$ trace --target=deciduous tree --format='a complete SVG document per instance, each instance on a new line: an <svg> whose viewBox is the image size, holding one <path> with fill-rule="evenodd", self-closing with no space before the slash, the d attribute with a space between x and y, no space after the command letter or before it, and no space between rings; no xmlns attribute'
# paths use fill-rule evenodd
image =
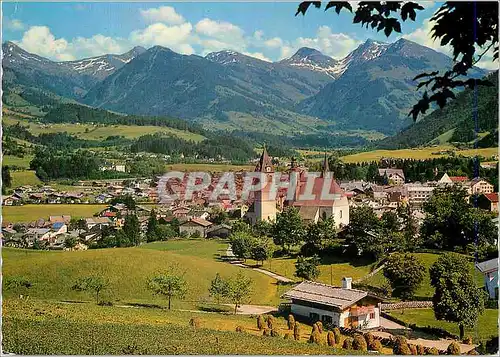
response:
<svg viewBox="0 0 500 357"><path fill-rule="evenodd" d="M421 284L423 280L425 272L425 267L414 254L406 254L394 253L389 256L383 269L383 274L390 282L392 289L392 296L401 298L403 300L410 300L414 295L416 291Z"/></svg>
<svg viewBox="0 0 500 357"><path fill-rule="evenodd" d="M168 300L168 308L170 311L171 305L171 300L174 298L184 298L187 288L187 284L183 276L183 275L176 273L172 271L166 272L168 273L158 275L149 279L148 282L148 288L155 294L165 296Z"/></svg>
<svg viewBox="0 0 500 357"><path fill-rule="evenodd" d="M433 296L433 307L435 316L437 320L444 320L458 323L460 332L460 339L463 339L465 326L474 327L478 319L484 308L485 293L476 286L470 268L468 260L463 256L456 253L445 253L439 257L437 261L431 266L430 271L431 285L435 288L435 292Z"/></svg>

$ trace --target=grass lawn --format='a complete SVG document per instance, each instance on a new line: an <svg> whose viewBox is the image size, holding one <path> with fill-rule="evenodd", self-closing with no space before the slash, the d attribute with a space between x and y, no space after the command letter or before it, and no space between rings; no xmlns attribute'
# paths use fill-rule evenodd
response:
<svg viewBox="0 0 500 357"><path fill-rule="evenodd" d="M352 351L306 343L311 327L303 325L300 342L281 338L262 337L262 332L256 329L256 317L162 310L153 308L128 308L101 306L93 304L65 304L34 300L9 299L4 301L3 332L3 349L12 353L23 354L124 354L124 350L134 354L256 354L305 355L346 354ZM277 318L274 325L282 336L288 332L284 318ZM195 329L188 324L192 317L199 318L199 327ZM235 333L236 326L242 326L244 333ZM322 339L326 339L325 332Z"/></svg>
<svg viewBox="0 0 500 357"><path fill-rule="evenodd" d="M36 176L35 171L27 170L25 171L12 171L11 174L12 179L12 183L11 187L13 188L25 185L29 185L34 186L41 184L42 184L42 181Z"/></svg>
<svg viewBox="0 0 500 357"><path fill-rule="evenodd" d="M187 255L203 258L212 259L219 257L219 255L224 255L228 247L228 243L222 240L194 239L178 239L166 241L148 243L141 246L141 248L144 248L157 250L174 252L178 254Z"/></svg>
<svg viewBox="0 0 500 357"><path fill-rule="evenodd" d="M2 215L4 221L13 223L20 222L31 222L39 218L47 219L51 215L70 215L73 217L91 217L96 213L100 211L106 207L106 205L90 204L46 204L34 205L15 206L6 206L2 207Z"/></svg>
<svg viewBox="0 0 500 357"><path fill-rule="evenodd" d="M334 258L332 257L330 262L324 262L319 267L320 271L320 275L316 281L337 286L341 286L341 279L344 277L351 277L356 280L364 276L370 272L371 263L362 260L349 262L342 259ZM295 275L295 266L296 258L285 257L283 258L274 258L271 260L265 261L263 265L259 267L287 277L291 279L299 280ZM246 263L250 264L258 264L254 261L249 259Z"/></svg>
<svg viewBox="0 0 500 357"><path fill-rule="evenodd" d="M166 168L167 171L171 171L194 172L198 171L203 172L205 171L210 172L242 171L246 171L250 170L253 172L254 166L248 165L240 165L224 164L196 163L191 164L177 164L167 165Z"/></svg>
<svg viewBox="0 0 500 357"><path fill-rule="evenodd" d="M70 288L77 278L93 274L101 275L109 281L110 289L102 293L103 298L111 301L165 304L166 299L153 295L146 287L147 279L172 267L184 274L188 290L184 301L173 301L173 306L191 308L210 300L208 289L212 280L218 272L222 277L228 277L240 272L253 279L251 296L248 303L260 305L278 305L279 299L275 280L263 274L248 269L244 269L225 263L215 261L212 257L205 258L168 251L134 248L114 248L73 252L57 251L39 251L3 248L3 276L24 276L34 284L28 295L38 298L58 300L77 299L89 300L92 298L84 293L74 291Z"/></svg>
<svg viewBox="0 0 500 357"><path fill-rule="evenodd" d="M390 158L413 159L421 160L446 156L449 155L437 154L439 151L446 150L453 150L455 154L470 157L477 155L485 157L490 157L493 155L498 154L498 148L473 149L463 150L458 150L451 146L437 146L435 147L431 147L412 149L390 150L377 150L349 155L342 157L342 161L349 163L367 162L380 160L382 158Z"/></svg>
<svg viewBox="0 0 500 357"><path fill-rule="evenodd" d="M390 311L390 315L408 323L413 323L419 326L429 326L442 328L456 335L459 335L459 331L458 324L445 321L439 321L435 319L433 309L405 309L404 312L397 310ZM466 328L465 335L469 335L473 337L474 341L479 341L488 339L494 336L498 336L498 309L486 309L480 317L477 325L474 329Z"/></svg>
<svg viewBox="0 0 500 357"><path fill-rule="evenodd" d="M30 163L33 158L33 155L26 155L22 158L16 156L10 155L4 155L2 161L2 165L5 166L16 166L21 168L28 169Z"/></svg>
<svg viewBox="0 0 500 357"><path fill-rule="evenodd" d="M438 259L439 255L430 253L414 253L422 262L426 269L423 282L419 288L416 293L416 297L423 298L428 300L433 297L434 292L434 288L430 285L430 281L429 270L430 266ZM385 284L389 285L388 284L388 280L384 277L382 269L371 277L367 279L362 281L362 283L368 285L376 287L380 287ZM478 286L484 286L483 278L482 274L475 269L473 264L474 263L470 262L471 270L476 277L476 281L478 282Z"/></svg>

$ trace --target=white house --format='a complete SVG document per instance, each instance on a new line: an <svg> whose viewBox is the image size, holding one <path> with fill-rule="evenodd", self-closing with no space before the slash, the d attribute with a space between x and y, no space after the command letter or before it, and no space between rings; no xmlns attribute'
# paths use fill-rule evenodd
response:
<svg viewBox="0 0 500 357"><path fill-rule="evenodd" d="M484 280L486 289L491 299L498 299L499 296L498 291L498 258L493 259L476 264L476 268L484 275Z"/></svg>
<svg viewBox="0 0 500 357"><path fill-rule="evenodd" d="M320 320L324 323L347 328L360 328L367 329L380 327L380 313L378 305L381 299L375 296L369 294L365 291L351 288L352 278L342 278L342 287L337 287L320 283L305 281L296 286L284 294L283 297L291 300L291 313L300 316L308 318L314 321Z"/></svg>

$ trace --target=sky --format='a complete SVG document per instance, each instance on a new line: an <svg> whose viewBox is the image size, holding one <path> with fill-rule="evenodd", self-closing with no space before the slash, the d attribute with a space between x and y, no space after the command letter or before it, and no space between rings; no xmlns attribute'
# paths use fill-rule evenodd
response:
<svg viewBox="0 0 500 357"><path fill-rule="evenodd" d="M341 59L369 38L384 42L393 42L403 37L448 54L451 49L442 47L431 39L429 33L432 26L429 20L440 4L432 1L419 2L425 9L418 12L416 22L407 21L402 24L403 35L394 33L388 38L382 33L352 23L352 15L344 10L339 16L332 9L327 12L311 7L305 16L295 14L299 2L221 2L80 2L67 3L55 2L50 3L2 2L3 41L13 41L27 51L58 61L72 60L101 55L107 53L123 53L135 46L151 47L158 44L180 53L202 55L219 50L234 50L267 61L277 61L291 56L299 47L312 47L336 59ZM481 67L494 68L499 66L486 59L481 62ZM352 1L354 8L357 2Z"/></svg>

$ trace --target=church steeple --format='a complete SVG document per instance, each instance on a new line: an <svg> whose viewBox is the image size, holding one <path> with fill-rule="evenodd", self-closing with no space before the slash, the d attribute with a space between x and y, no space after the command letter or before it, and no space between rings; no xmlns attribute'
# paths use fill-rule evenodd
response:
<svg viewBox="0 0 500 357"><path fill-rule="evenodd" d="M327 154L325 151L324 157L324 161L323 161L321 177L323 177L327 176L327 173L330 172L328 161Z"/></svg>
<svg viewBox="0 0 500 357"><path fill-rule="evenodd" d="M264 143L263 147L263 151L260 159L255 169L256 172L265 172L270 173L274 172L274 166L273 166L271 157L269 156L267 152L266 146Z"/></svg>

